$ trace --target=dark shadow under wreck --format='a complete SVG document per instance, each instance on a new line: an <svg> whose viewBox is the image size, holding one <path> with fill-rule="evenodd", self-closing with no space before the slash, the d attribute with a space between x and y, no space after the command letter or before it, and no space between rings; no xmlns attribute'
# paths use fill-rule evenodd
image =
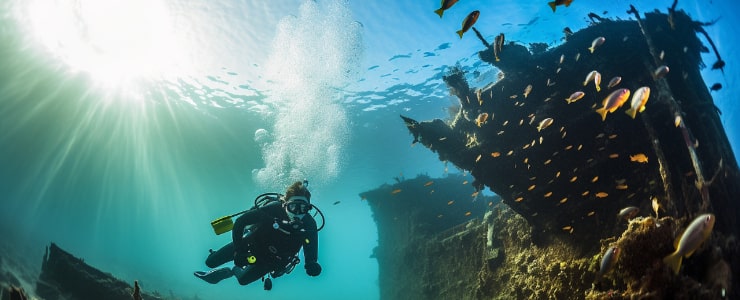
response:
<svg viewBox="0 0 740 300"><path fill-rule="evenodd" d="M454 70L444 79L451 91L460 101L461 109L452 122L437 119L421 122L402 116L414 139L439 154L440 158L470 172L478 189L488 187L531 226L531 244L553 261L561 261L557 268L570 270L573 283L538 295L587 295L594 298L643 296L656 298L719 297L739 298L740 285L729 278L740 269L736 238L740 229L740 208L732 201L740 192L740 171L709 91L699 71L704 67L700 54L708 51L696 35L706 26L671 8L668 14L654 12L632 21L604 20L569 36L566 43L550 50L530 52L524 45L483 42L487 49L479 53L481 59L499 68L502 75L499 81L482 89L471 90L460 70ZM673 251L673 240L695 216L707 212L715 213L717 219L710 242L684 262L684 269L676 276L662 266L662 258ZM502 277L495 268L481 266L480 284L474 298L489 298L498 294L494 289L507 284L516 285L523 278L540 283L545 290L553 278L525 270L513 269L515 262L507 260L501 267L510 275ZM652 89L645 111L632 118L619 109L603 118L594 111L613 90L625 88L633 92L644 85ZM596 278L594 267L607 247L615 244L625 248L613 272L603 278ZM626 206L638 206L641 216L622 234L625 225L614 216ZM596 69L604 78L598 92L593 82L584 87L584 77ZM571 104L564 100L577 91L584 91L585 97ZM596 37L604 37L606 42L591 53L588 49ZM607 87L610 78L623 78L617 86ZM663 65L671 69L665 76L655 73ZM654 205L663 219L651 218ZM549 127L540 125L547 117L553 120ZM717 53L718 61L712 66L725 65ZM638 13L633 7L629 12L638 17Z"/></svg>

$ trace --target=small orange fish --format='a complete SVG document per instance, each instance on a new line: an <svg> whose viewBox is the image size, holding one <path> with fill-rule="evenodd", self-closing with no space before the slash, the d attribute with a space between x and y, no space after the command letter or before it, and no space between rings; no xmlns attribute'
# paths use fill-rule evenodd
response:
<svg viewBox="0 0 740 300"><path fill-rule="evenodd" d="M437 15L438 14L442 19L444 11L448 9L458 2L458 0L442 0L440 8L434 11Z"/></svg>
<svg viewBox="0 0 740 300"><path fill-rule="evenodd" d="M584 196L587 196L590 192L587 190L585 191L580 195Z"/></svg>
<svg viewBox="0 0 740 300"><path fill-rule="evenodd" d="M484 112L480 114L479 114L475 121L477 126L480 128L483 124L485 124L489 116L489 114Z"/></svg>
<svg viewBox="0 0 740 300"><path fill-rule="evenodd" d="M641 153L637 153L639 154L632 155L630 156L630 160L633 162L643 163L647 163L648 162L648 158L645 154Z"/></svg>
<svg viewBox="0 0 740 300"><path fill-rule="evenodd" d="M431 181L429 181L425 183L424 186L429 186L433 184L435 182Z"/></svg>
<svg viewBox="0 0 740 300"><path fill-rule="evenodd" d="M468 184L468 181L466 180L461 183L464 185Z"/></svg>
<svg viewBox="0 0 740 300"><path fill-rule="evenodd" d="M529 191L533 191L531 190L535 189L536 185L531 185L528 189Z"/></svg>
<svg viewBox="0 0 740 300"><path fill-rule="evenodd" d="M545 194L544 197L546 197L546 198L551 196L553 193L551 192L549 192Z"/></svg>
<svg viewBox="0 0 740 300"><path fill-rule="evenodd" d="M594 195L598 198L604 198L608 197L608 193L604 192L599 192Z"/></svg>
<svg viewBox="0 0 740 300"><path fill-rule="evenodd" d="M399 189L396 189L392 191L391 194L395 194L394 195L399 193L403 190Z"/></svg>
<svg viewBox="0 0 740 300"><path fill-rule="evenodd" d="M498 157L502 154L499 152L492 152L491 155L493 157Z"/></svg>
<svg viewBox="0 0 740 300"><path fill-rule="evenodd" d="M611 154L610 153L609 158L615 159L613 158L618 158L619 156L619 154L615 153Z"/></svg>
<svg viewBox="0 0 740 300"><path fill-rule="evenodd" d="M447 205L452 205L454 202L454 200L449 200L451 201L448 201Z"/></svg>
<svg viewBox="0 0 740 300"><path fill-rule="evenodd" d="M564 226L562 229L562 230L567 231L568 231L572 230L572 226Z"/></svg>
<svg viewBox="0 0 740 300"><path fill-rule="evenodd" d="M598 181L599 177L597 176L596 176L592 178L591 182L594 183Z"/></svg>
<svg viewBox="0 0 740 300"><path fill-rule="evenodd" d="M456 32L459 36L461 40L462 38L464 33L468 30L474 25L478 18L480 14L479 10L474 10L476 11L471 12L464 20L462 24L462 29Z"/></svg>
<svg viewBox="0 0 740 300"><path fill-rule="evenodd" d="M515 202L520 202L524 200L524 198L523 197L519 197L515 199Z"/></svg>
<svg viewBox="0 0 740 300"><path fill-rule="evenodd" d="M577 180L577 176L573 176L570 180L570 182L575 182Z"/></svg>
<svg viewBox="0 0 740 300"><path fill-rule="evenodd" d="M561 199L559 203L562 204L566 203L568 199L569 198L565 197Z"/></svg>
<svg viewBox="0 0 740 300"><path fill-rule="evenodd" d="M465 216L470 216L471 214L471 212L469 211L465 213Z"/></svg>
<svg viewBox="0 0 740 300"><path fill-rule="evenodd" d="M556 0L548 2L548 4L551 8L554 13L556 10L556 6L564 5L565 7L569 7L573 0ZM569 30L571 30L567 28L567 27L565 28Z"/></svg>
<svg viewBox="0 0 740 300"><path fill-rule="evenodd" d="M628 185L624 184L618 184L615 188L619 190L626 190L628 189Z"/></svg>
<svg viewBox="0 0 740 300"><path fill-rule="evenodd" d="M603 107L596 110L596 111L602 118L603 122L606 118L606 113L612 113L622 106L626 102L629 97L631 93L629 89L622 88L614 91L602 101Z"/></svg>

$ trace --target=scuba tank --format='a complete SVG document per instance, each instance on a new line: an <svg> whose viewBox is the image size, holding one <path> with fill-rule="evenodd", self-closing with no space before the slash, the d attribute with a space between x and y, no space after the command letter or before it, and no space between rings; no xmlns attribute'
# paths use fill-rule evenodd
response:
<svg viewBox="0 0 740 300"><path fill-rule="evenodd" d="M216 235L220 235L224 233L228 232L232 230L234 225L232 218L238 216L247 212L251 210L260 208L265 206L270 203L277 201L281 201L283 195L278 193L265 193L256 197L254 201L254 206L247 210L242 211L231 215L224 216L212 221L211 225Z"/></svg>

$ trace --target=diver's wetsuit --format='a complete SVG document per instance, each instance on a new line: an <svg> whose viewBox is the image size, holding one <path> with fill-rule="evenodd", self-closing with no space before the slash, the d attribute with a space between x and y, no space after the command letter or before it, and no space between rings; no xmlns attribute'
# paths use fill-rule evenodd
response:
<svg viewBox="0 0 740 300"><path fill-rule="evenodd" d="M233 242L227 244L217 251L211 253L206 260L206 265L211 268L215 268L234 259L236 266L246 266L243 270L234 272L241 285L246 285L262 277L272 271L282 271L303 245L304 251L304 264L317 263L318 245L317 225L313 217L307 213L300 221L288 222L289 217L280 202L272 202L260 208L250 210L237 218L232 231ZM254 256L257 260L250 265L247 261L248 256ZM248 227L250 233L243 234ZM278 229L273 228L277 222Z"/></svg>

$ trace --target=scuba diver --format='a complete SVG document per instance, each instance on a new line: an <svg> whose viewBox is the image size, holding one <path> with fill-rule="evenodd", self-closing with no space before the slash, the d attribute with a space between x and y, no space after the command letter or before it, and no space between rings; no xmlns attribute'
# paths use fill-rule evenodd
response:
<svg viewBox="0 0 740 300"><path fill-rule="evenodd" d="M245 211L213 221L212 225L217 235L232 230L232 241L216 251L211 250L204 263L212 270L194 272L195 276L211 284L215 284L234 275L241 285L246 285L262 278L265 290L269 290L273 287L270 277L275 278L290 273L300 261L296 253L303 247L304 257L304 266L308 276L317 276L323 271L318 261L318 232L323 226L323 213L310 203L311 195L307 188L308 183L305 179L303 182L298 181L289 186L284 196L277 193L262 194L255 199L255 206ZM313 207L322 216L322 225L318 229L315 219L309 212ZM233 260L235 267L218 267ZM230 218L240 215L233 224Z"/></svg>

